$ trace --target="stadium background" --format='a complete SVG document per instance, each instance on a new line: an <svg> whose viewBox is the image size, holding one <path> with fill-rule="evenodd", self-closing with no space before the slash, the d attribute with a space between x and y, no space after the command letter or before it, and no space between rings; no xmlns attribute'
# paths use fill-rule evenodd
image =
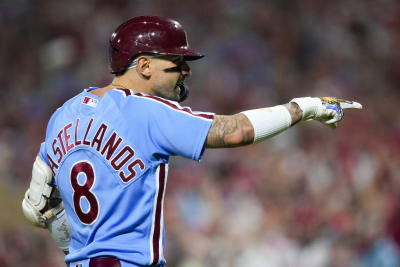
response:
<svg viewBox="0 0 400 267"><path fill-rule="evenodd" d="M46 124L52 112L67 99L90 86L103 86L113 77L108 74L107 41L114 28L129 17L140 15L161 15L180 20L188 33L190 45L206 54L204 59L190 64L194 75L190 78L191 96L185 103L195 110L210 111L220 114L231 114L247 109L284 103L297 96L338 96L359 101L365 106L363 112L348 111L339 129L333 131L317 123L303 123L264 143L242 148L206 151L201 164L178 158L172 160L165 203L166 239L166 257L170 267L230 266L275 267L291 266L326 267L391 267L400 266L400 122L399 118L400 74L400 3L394 0L346 0L258 1L224 0L151 1L137 0L99 1L4 0L0 2L1 41L0 46L0 126L0 266L63 266L63 257L44 230L35 229L23 220L20 204L29 182L32 163L44 137Z"/></svg>

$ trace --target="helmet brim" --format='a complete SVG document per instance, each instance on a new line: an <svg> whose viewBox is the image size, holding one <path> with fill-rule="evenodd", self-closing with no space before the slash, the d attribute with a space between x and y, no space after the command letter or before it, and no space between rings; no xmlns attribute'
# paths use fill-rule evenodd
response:
<svg viewBox="0 0 400 267"><path fill-rule="evenodd" d="M204 57L204 55L200 55L202 54L198 55L192 55L184 56L184 59L187 61L192 61L200 59Z"/></svg>
<svg viewBox="0 0 400 267"><path fill-rule="evenodd" d="M186 50L188 53L183 54L185 60L188 61L192 61L200 59L204 57L204 55L192 49L186 49Z"/></svg>
<svg viewBox="0 0 400 267"><path fill-rule="evenodd" d="M181 47L183 48L180 48L168 51L166 54L178 55L183 56L186 61L192 61L200 59L204 57L204 55L200 53L193 49L185 47ZM160 53L163 54L165 53Z"/></svg>

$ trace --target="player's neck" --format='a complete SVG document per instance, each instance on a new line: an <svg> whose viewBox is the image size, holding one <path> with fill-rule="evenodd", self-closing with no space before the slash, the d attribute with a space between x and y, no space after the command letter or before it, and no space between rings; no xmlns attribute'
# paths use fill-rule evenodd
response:
<svg viewBox="0 0 400 267"><path fill-rule="evenodd" d="M112 88L117 88L130 89L135 91L135 92L148 94L150 90L148 81L140 78L141 77L130 75L125 75L121 76L116 76L111 83Z"/></svg>
<svg viewBox="0 0 400 267"><path fill-rule="evenodd" d="M93 94L97 96L102 97L110 90L114 89L115 88L130 89L135 91L136 92L149 94L147 89L148 85L135 80L129 79L125 76L116 76L110 84L104 87L90 91Z"/></svg>

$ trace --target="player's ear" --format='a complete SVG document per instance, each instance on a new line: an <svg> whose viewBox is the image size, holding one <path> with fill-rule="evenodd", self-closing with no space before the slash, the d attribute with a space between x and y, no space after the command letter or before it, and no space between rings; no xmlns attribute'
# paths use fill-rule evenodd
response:
<svg viewBox="0 0 400 267"><path fill-rule="evenodd" d="M136 69L138 73L139 74L144 77L148 79L150 78L151 74L151 67L152 69L151 63L150 65L151 60L150 58L146 56L143 56L138 58L137 65Z"/></svg>

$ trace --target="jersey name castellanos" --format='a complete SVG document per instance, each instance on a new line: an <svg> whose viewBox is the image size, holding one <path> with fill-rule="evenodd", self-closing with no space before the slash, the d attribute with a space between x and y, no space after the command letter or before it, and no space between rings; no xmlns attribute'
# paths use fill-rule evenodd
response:
<svg viewBox="0 0 400 267"><path fill-rule="evenodd" d="M55 183L60 191L72 230L70 248L65 260L68 263L101 256L114 256L125 262L125 266L165 265L163 247L164 239L163 202L167 178L169 157L174 154L199 161L203 152L203 148L214 114L194 112L189 108L182 107L176 102L153 96L141 94L127 89L113 89L100 98L89 92L97 88L91 87L68 101L53 114L48 124L45 142L41 144L40 156L52 169L55 175Z"/></svg>

